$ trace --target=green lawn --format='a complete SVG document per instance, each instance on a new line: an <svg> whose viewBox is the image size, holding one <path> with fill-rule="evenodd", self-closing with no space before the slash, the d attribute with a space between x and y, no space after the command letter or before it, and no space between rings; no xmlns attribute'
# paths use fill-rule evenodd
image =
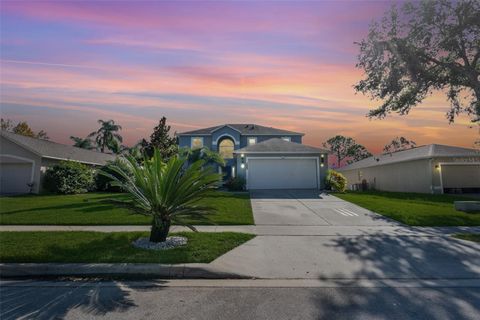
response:
<svg viewBox="0 0 480 320"><path fill-rule="evenodd" d="M150 225L150 218L132 213L125 209L114 205L108 200L115 199L126 199L128 195L116 193L88 193L76 195L36 195L5 197L0 197L0 224L7 225L17 224L22 225ZM213 206L217 211L208 216L208 221L196 219L190 219L187 223L202 225L210 224L227 225L245 225L254 223L249 195L245 193L216 192L213 196L200 200L203 204Z"/></svg>
<svg viewBox="0 0 480 320"><path fill-rule="evenodd" d="M467 240L476 242L480 242L480 234L457 234L453 236L460 239Z"/></svg>
<svg viewBox="0 0 480 320"><path fill-rule="evenodd" d="M139 263L165 263L169 264L184 263L207 263L254 237L254 235L228 232L222 233L201 233L187 232L178 234L188 237L188 242L186 246L163 251L157 251L138 249L131 245L132 241L141 236L148 236L147 232L128 232L110 233L88 232L0 232L0 241L1 245L0 256L0 262L18 262L43 263L47 262L78 263L118 263L122 262Z"/></svg>
<svg viewBox="0 0 480 320"><path fill-rule="evenodd" d="M480 225L480 214L470 214L458 211L454 209L453 202L457 200L468 200L467 198L459 196L422 194L412 193L376 192L348 192L344 194L335 194L335 196L363 207L411 226L476 226Z"/></svg>

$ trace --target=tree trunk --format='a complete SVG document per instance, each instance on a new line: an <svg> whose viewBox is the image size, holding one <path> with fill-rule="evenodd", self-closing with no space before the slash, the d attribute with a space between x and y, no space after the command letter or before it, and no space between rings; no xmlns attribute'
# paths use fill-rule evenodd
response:
<svg viewBox="0 0 480 320"><path fill-rule="evenodd" d="M163 220L159 218L153 218L150 236L150 242L165 242L168 235L170 227L170 220Z"/></svg>

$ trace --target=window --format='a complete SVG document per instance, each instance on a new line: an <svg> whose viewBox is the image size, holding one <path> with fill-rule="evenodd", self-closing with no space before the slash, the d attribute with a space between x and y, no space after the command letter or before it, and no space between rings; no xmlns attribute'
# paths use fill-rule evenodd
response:
<svg viewBox="0 0 480 320"><path fill-rule="evenodd" d="M229 139L230 138L226 138L222 140L221 140L219 144L218 149L220 156L224 159L231 159L233 158L234 144L233 140Z"/></svg>
<svg viewBox="0 0 480 320"><path fill-rule="evenodd" d="M282 140L290 142L291 141L291 137L282 137Z"/></svg>
<svg viewBox="0 0 480 320"><path fill-rule="evenodd" d="M253 145L257 143L257 138L255 137L248 137L247 141L247 145Z"/></svg>
<svg viewBox="0 0 480 320"><path fill-rule="evenodd" d="M194 149L202 148L204 144L203 143L203 137L192 137L191 140L191 148Z"/></svg>

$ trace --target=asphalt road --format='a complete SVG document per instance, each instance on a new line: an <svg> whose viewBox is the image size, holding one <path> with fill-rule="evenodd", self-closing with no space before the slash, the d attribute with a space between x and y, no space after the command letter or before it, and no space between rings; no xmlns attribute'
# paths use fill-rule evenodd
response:
<svg viewBox="0 0 480 320"><path fill-rule="evenodd" d="M123 319L268 319L476 319L480 318L480 280L462 280L446 282L427 281L394 282L389 283L370 281L362 283L344 281L340 283L271 280L267 281L200 280L160 282L145 281L141 282L123 281L119 282L105 281L29 281L2 281L0 289L0 303L1 319Z"/></svg>

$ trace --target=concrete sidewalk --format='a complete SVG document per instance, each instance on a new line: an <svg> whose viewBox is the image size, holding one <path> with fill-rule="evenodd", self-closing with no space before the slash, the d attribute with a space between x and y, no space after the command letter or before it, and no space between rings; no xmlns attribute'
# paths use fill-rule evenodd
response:
<svg viewBox="0 0 480 320"><path fill-rule="evenodd" d="M329 225L321 226L299 225L232 225L228 226L195 226L199 232L237 232L254 234L260 236L359 236L368 235L373 236L377 235L406 236L448 236L459 233L480 233L480 226L476 227L420 227L398 226L347 226ZM127 232L150 231L150 226L80 226L44 225L0 225L0 232L11 231L82 231L105 232ZM171 232L176 232L191 231L189 228L181 226L171 226Z"/></svg>

